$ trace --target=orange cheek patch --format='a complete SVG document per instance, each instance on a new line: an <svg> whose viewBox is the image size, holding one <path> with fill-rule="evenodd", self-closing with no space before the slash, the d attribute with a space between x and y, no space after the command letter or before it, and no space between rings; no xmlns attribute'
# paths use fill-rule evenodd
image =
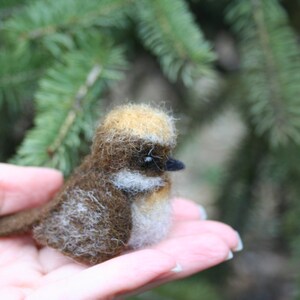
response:
<svg viewBox="0 0 300 300"><path fill-rule="evenodd" d="M167 182L164 187L163 187L149 195L149 197L145 199L145 204L143 208L143 212L144 210L146 214L148 212L146 211L153 210L151 209L156 206L154 205L159 202L166 201L169 199L170 194L171 184L168 182Z"/></svg>

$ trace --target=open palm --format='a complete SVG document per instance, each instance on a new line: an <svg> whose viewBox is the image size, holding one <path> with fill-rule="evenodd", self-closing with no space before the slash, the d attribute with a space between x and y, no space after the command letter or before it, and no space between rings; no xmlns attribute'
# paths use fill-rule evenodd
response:
<svg viewBox="0 0 300 300"><path fill-rule="evenodd" d="M0 299L52 299L72 300L95 299L108 299L141 291L156 286L165 282L185 277L220 263L231 256L231 250L239 250L241 246L237 233L227 225L218 222L201 220L199 207L191 201L182 199L173 199L174 222L173 227L168 238L153 247L125 254L100 264L90 267L79 264L48 247L39 247L30 235L16 237L0 238ZM50 199L62 184L62 178L59 172L47 169L18 167L0 164L0 213L5 214L46 202Z"/></svg>

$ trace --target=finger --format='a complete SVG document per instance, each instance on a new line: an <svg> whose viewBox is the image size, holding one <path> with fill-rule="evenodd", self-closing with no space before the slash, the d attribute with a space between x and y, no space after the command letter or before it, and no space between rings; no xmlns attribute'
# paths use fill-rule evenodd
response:
<svg viewBox="0 0 300 300"><path fill-rule="evenodd" d="M51 199L61 186L63 181L62 173L53 169L32 167L22 167L0 163L0 214L6 214L18 211L27 208L33 207L46 202Z"/></svg>
<svg viewBox="0 0 300 300"><path fill-rule="evenodd" d="M200 205L190 200L185 199L181 198L175 198L172 202L173 214L173 218L176 220L188 220L186 219L195 220L200 219L205 220L207 217L205 209Z"/></svg>
<svg viewBox="0 0 300 300"><path fill-rule="evenodd" d="M154 247L156 249L169 255L177 262L177 267L172 269L173 271L156 278L146 285L137 290L132 293L128 293L124 296L130 296L153 288L170 281L186 277L214 266L228 259L232 255L228 246L219 236L209 233L198 235L199 236L187 236L179 238L166 240Z"/></svg>
<svg viewBox="0 0 300 300"><path fill-rule="evenodd" d="M238 233L233 228L226 224L216 221L198 221L190 220L192 221L179 222L175 223L170 233L170 237L178 237L192 235L199 235L209 233L219 236L228 246L231 250L236 251L241 251L243 246L241 239Z"/></svg>
<svg viewBox="0 0 300 300"><path fill-rule="evenodd" d="M177 272L173 272L172 274L168 274L162 278L165 281L177 279L185 277L206 269L221 263L232 257L232 254L228 245L217 235L210 233L206 233L198 236L187 236L179 238L166 240L156 246L155 248L173 257L176 261L178 265Z"/></svg>
<svg viewBox="0 0 300 300"><path fill-rule="evenodd" d="M124 255L87 269L66 279L60 280L39 289L34 293L28 297L28 300L41 299L45 300L49 299L53 300L60 299L105 299L107 298L112 299L114 295L134 290L142 286L155 279L155 278L171 271L176 264L172 257L157 250L143 250Z"/></svg>

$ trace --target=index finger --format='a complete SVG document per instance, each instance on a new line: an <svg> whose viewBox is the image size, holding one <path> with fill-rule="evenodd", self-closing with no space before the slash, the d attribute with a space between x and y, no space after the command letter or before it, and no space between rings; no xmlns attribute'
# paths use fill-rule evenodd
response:
<svg viewBox="0 0 300 300"><path fill-rule="evenodd" d="M63 182L63 177L61 172L50 168L28 167L24 167L0 163L0 215L12 213L26 208L30 208L41 204L51 199L61 186Z"/></svg>
<svg viewBox="0 0 300 300"><path fill-rule="evenodd" d="M205 209L200 205L190 200L182 198L174 198L172 201L173 218L178 221L187 220L197 220L199 219L204 220L208 217L207 216Z"/></svg>

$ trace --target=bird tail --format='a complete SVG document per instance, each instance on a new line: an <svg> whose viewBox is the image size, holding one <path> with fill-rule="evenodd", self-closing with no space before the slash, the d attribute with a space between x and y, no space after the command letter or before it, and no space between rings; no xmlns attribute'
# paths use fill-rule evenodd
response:
<svg viewBox="0 0 300 300"><path fill-rule="evenodd" d="M7 236L15 234L21 234L29 232L32 228L32 227L38 223L41 217L41 212L42 208L33 208L28 210L0 217L0 236Z"/></svg>

